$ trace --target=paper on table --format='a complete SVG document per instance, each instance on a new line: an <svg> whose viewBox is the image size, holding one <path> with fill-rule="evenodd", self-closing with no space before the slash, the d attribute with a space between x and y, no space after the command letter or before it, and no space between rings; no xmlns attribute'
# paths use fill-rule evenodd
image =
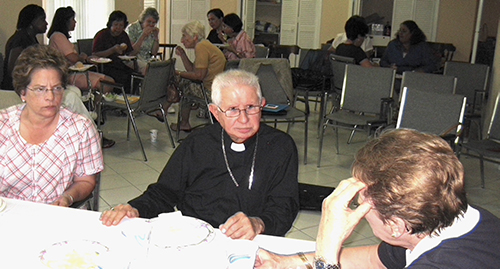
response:
<svg viewBox="0 0 500 269"><path fill-rule="evenodd" d="M256 242L247 240L233 240L228 243L227 254L228 262L229 264L228 269L250 269L254 267L255 260L258 249L259 248Z"/></svg>

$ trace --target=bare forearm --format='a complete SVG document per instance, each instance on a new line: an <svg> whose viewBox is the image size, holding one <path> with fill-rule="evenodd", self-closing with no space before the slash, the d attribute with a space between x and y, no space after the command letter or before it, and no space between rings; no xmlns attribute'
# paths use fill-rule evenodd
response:
<svg viewBox="0 0 500 269"><path fill-rule="evenodd" d="M366 246L350 248L345 248L341 250L340 259L341 269L359 268L366 268L383 269L387 268L383 265L378 256L378 245L373 245L371 246Z"/></svg>
<svg viewBox="0 0 500 269"><path fill-rule="evenodd" d="M69 186L68 189L65 190L64 194L69 195L71 196L74 201L71 202L73 202L80 201L88 197L95 187L95 180L96 176L94 175L90 175L92 176L86 176L76 179L75 179L74 183Z"/></svg>

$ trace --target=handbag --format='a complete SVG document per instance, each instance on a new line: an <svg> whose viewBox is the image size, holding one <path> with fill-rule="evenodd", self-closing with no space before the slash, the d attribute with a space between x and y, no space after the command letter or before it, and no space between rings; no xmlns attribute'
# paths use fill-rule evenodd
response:
<svg viewBox="0 0 500 269"><path fill-rule="evenodd" d="M178 81L176 77L177 76L173 76L169 83L167 87L167 102L172 103L176 103L180 101L180 94Z"/></svg>

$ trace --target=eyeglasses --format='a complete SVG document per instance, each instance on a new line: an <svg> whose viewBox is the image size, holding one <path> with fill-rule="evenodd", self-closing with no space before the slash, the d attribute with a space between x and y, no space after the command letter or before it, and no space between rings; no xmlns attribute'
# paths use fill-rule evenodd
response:
<svg viewBox="0 0 500 269"><path fill-rule="evenodd" d="M241 113L241 111L245 111L247 115L254 115L259 113L262 109L262 107L260 106L249 105L248 107L244 109L240 109L235 107L230 108L225 111L223 110L218 106L217 106L219 110L223 113L228 117L239 117Z"/></svg>
<svg viewBox="0 0 500 269"><path fill-rule="evenodd" d="M26 87L26 89L27 89L34 92L37 95L41 96L46 94L51 91L52 91L54 95L62 95L65 89L65 88L61 86L57 86L51 89L44 87L30 88Z"/></svg>

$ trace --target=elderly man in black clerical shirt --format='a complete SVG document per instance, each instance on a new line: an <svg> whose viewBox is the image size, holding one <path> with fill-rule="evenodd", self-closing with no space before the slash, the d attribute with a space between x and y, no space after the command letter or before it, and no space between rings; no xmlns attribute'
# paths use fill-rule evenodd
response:
<svg viewBox="0 0 500 269"><path fill-rule="evenodd" d="M258 80L255 75L241 70L231 70L217 75L212 86L212 102L209 109L218 122L202 129L188 136L173 154L156 182L150 185L142 195L132 200L126 205L120 205L102 213L101 219L104 225L117 225L125 217L137 217L152 218L161 213L174 211L175 206L184 215L199 218L220 229L227 236L234 239L252 239L259 234L266 234L283 236L291 227L299 209L298 194L298 161L296 145L289 135L261 123L261 110L266 101L262 96Z"/></svg>

